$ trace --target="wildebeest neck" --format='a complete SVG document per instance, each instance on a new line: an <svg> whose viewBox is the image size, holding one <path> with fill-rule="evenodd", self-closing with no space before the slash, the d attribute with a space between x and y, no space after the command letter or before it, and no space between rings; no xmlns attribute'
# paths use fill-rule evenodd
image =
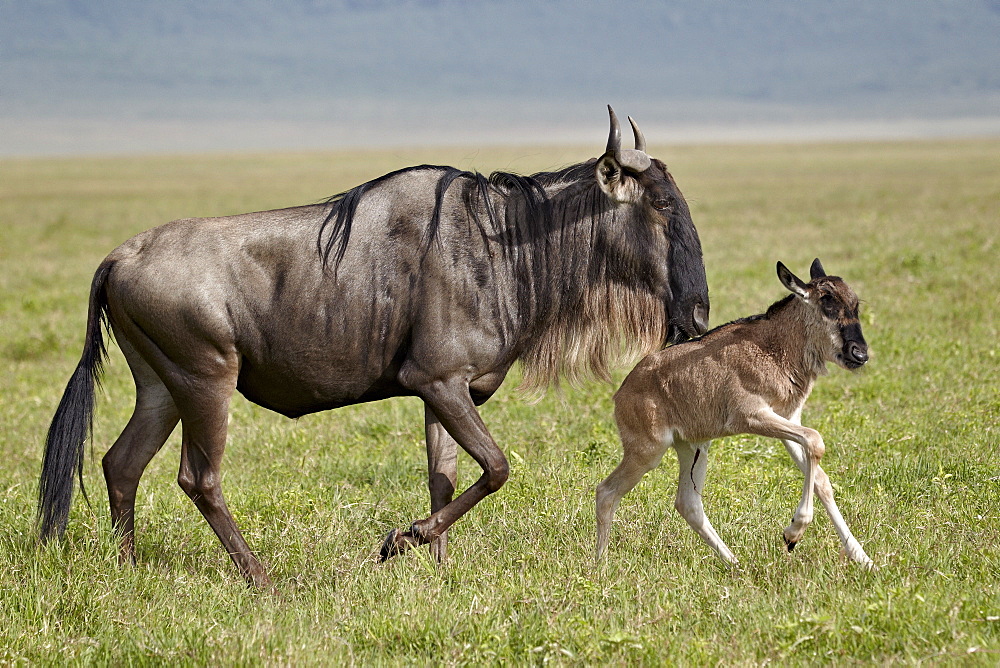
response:
<svg viewBox="0 0 1000 668"><path fill-rule="evenodd" d="M352 241L352 227L363 224L365 200L392 198L389 180L413 178L425 183L424 192L433 192L433 201L414 202L409 205L431 213L420 233L418 272L414 282L441 281L439 292L450 295L457 310L474 301L476 310L488 310L493 316L497 366L507 366L519 359L524 365L525 386L538 388L565 376L574 379L586 374L607 378L611 367L622 359L660 347L667 336L667 308L672 294L682 293L687 286L672 289L666 268L673 258L688 263L676 250L691 246L681 237L675 245L668 241L669 232L645 219L635 205L616 205L597 187L593 160L558 171L523 176L499 171L490 175L426 165L394 172L333 198L317 239L319 252L334 274ZM406 217L406 203L394 200L389 207ZM705 276L697 247L701 280ZM442 271L428 271L431 266L445 267Z"/></svg>

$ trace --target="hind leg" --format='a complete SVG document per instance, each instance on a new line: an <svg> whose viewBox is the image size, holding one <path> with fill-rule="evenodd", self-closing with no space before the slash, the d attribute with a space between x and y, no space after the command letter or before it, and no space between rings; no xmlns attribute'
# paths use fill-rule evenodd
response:
<svg viewBox="0 0 1000 668"><path fill-rule="evenodd" d="M221 463L226 442L229 403L236 384L237 364L234 358L230 364L230 372L220 376L188 376L183 395L174 392L182 423L182 445L178 484L194 503L208 522L248 584L260 588L271 588L272 583L262 564L250 549L227 506L221 487Z"/></svg>
<svg viewBox="0 0 1000 668"><path fill-rule="evenodd" d="M732 565L737 565L737 560L732 552L719 536L704 512L702 497L704 493L709 443L696 443L678 442L673 445L677 453L679 469L678 476L678 488L675 503L675 508L702 539L719 554L722 559Z"/></svg>
<svg viewBox="0 0 1000 668"><path fill-rule="evenodd" d="M596 549L596 558L599 562L603 557L610 539L610 532L614 514L622 498L635 487L644 475L658 465L671 440L669 435L661 439L654 438L645 427L637 430L625 425L619 420L619 426L623 447L623 459L619 465L598 487L596 493L597 538Z"/></svg>
<svg viewBox="0 0 1000 668"><path fill-rule="evenodd" d="M428 465L428 485L432 514L444 508L452 499L456 488L457 478L457 444L444 427L429 406L425 406L425 424ZM430 552L439 564L447 559L447 532L444 532L430 542Z"/></svg>
<svg viewBox="0 0 1000 668"><path fill-rule="evenodd" d="M119 337L119 344L129 364L136 386L136 402L134 412L125 428L103 458L102 465L108 491L112 526L120 538L119 563L135 563L134 530L134 512L137 488L145 468L164 443L178 422L178 411L167 389L152 369L123 338Z"/></svg>

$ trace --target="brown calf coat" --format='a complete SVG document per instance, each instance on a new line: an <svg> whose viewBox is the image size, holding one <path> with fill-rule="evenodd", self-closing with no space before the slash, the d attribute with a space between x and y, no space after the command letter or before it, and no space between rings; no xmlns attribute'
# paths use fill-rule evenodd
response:
<svg viewBox="0 0 1000 668"><path fill-rule="evenodd" d="M821 434L799 424L800 413L817 377L825 373L828 360L850 369L861 367L869 358L857 317L858 299L840 277L828 277L817 259L811 269L812 281L806 285L778 262L779 279L793 294L772 305L765 314L732 322L688 343L672 346L644 358L625 380L615 397L615 415L624 449L622 464L597 488L598 558L602 557L608 543L612 518L619 501L646 473L657 465L669 445L677 451L680 465L676 508L703 539L731 564L737 561L704 515L702 500L709 442L714 438L746 433L780 438L805 475L804 494L790 526L783 533L790 551L812 519L812 493L814 489L830 515L851 560L872 564L845 524L836 505L829 480L818 463L825 451Z"/></svg>

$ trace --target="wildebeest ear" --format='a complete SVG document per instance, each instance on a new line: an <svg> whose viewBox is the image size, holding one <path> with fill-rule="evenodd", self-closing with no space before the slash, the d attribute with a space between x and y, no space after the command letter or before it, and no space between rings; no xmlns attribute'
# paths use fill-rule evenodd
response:
<svg viewBox="0 0 1000 668"><path fill-rule="evenodd" d="M809 292L807 285L791 272L782 262L778 261L776 266L779 279L784 286L792 293L804 299L808 298Z"/></svg>
<svg viewBox="0 0 1000 668"><path fill-rule="evenodd" d="M827 276L827 274L824 269L819 259L820 258L815 258L810 268L810 274L811 280Z"/></svg>
<svg viewBox="0 0 1000 668"><path fill-rule="evenodd" d="M623 201L621 190L622 182L622 167L612 154L607 153L597 162L596 169L596 174L598 183L603 192L615 201Z"/></svg>

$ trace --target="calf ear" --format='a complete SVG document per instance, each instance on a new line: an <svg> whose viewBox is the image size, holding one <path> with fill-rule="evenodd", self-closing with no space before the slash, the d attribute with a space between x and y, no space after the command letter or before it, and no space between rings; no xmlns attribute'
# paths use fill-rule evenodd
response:
<svg viewBox="0 0 1000 668"><path fill-rule="evenodd" d="M819 259L820 258L815 258L810 268L810 274L811 280L827 276L827 274L824 269Z"/></svg>
<svg viewBox="0 0 1000 668"><path fill-rule="evenodd" d="M776 266L778 278L787 289L794 294L804 299L808 299L809 293L807 285L791 272L783 263L779 261Z"/></svg>

